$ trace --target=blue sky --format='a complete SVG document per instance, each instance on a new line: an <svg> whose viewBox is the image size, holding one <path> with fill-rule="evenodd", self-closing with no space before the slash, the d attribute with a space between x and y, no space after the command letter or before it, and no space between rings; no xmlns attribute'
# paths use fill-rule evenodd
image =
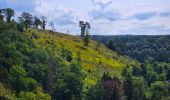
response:
<svg viewBox="0 0 170 100"><path fill-rule="evenodd" d="M15 9L16 13L16 17L20 15L23 11L26 11L31 13L34 15L42 16L46 16L47 17L49 22L52 21L56 24L55 25L56 31L65 32L69 31L71 35L72 34L76 35L80 33L80 29L78 23L80 20L87 21L91 23L92 28L90 31L91 34L109 35L130 34L134 34L143 35L141 34L149 35L170 34L170 0L0 0L0 8L5 8L9 7Z"/></svg>

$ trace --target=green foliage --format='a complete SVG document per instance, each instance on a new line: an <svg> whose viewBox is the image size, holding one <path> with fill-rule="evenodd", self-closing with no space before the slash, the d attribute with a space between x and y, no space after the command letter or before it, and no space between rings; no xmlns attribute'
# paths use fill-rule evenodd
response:
<svg viewBox="0 0 170 100"><path fill-rule="evenodd" d="M156 82L151 84L150 91L152 91L151 99L154 100L160 100L164 97L170 96L169 95L168 90L169 92L168 88L168 84L165 82L160 81L156 81Z"/></svg>
<svg viewBox="0 0 170 100"><path fill-rule="evenodd" d="M103 97L104 93L104 89L101 82L99 82L101 81L97 82L97 84L92 86L91 87L88 92L88 94L87 99L90 100L104 100L104 95Z"/></svg>
<svg viewBox="0 0 170 100"><path fill-rule="evenodd" d="M0 99L2 100L6 100L7 99L11 100L15 98L15 95L1 83L0 84Z"/></svg>
<svg viewBox="0 0 170 100"><path fill-rule="evenodd" d="M48 94L43 93L41 88L39 87L37 87L36 90L35 90L32 92L23 92L25 91L20 92L18 97L17 100L51 100L51 96Z"/></svg>
<svg viewBox="0 0 170 100"><path fill-rule="evenodd" d="M6 21L9 22L10 22L12 17L13 17L15 13L13 9L9 8L6 8L1 11L4 13L4 14L6 18Z"/></svg>
<svg viewBox="0 0 170 100"><path fill-rule="evenodd" d="M129 70L135 70L140 73L139 63L127 57L123 57L112 51L108 49L103 45L99 46L97 51L96 48L97 43L89 38L88 36L84 38L85 42L81 38L69 35L41 30L33 29L29 27L33 24L33 19L31 14L24 12L19 19L19 23L12 21L10 22L0 21L0 38L1 36L0 45L0 80L6 87L4 88L9 91L13 91L14 97L21 100L25 99L32 100L37 99L41 100L43 99L76 100L80 100L86 98L87 94L95 98L100 98L104 93L104 96L102 97L118 99L123 97L123 91L121 83L123 78L120 74L121 70L127 65L132 66L136 65L135 68L129 68ZM98 87L98 89L90 89L90 91L96 92L91 95L87 93L90 86L95 84L99 79L101 83L97 83L94 87ZM163 77L162 72L166 71L170 67L164 66L165 68L161 70L160 77L156 79L159 80ZM111 77L107 77L108 74L105 74L101 80L100 78L103 74L103 72L108 72ZM46 19L41 19L43 22L43 29L45 29ZM114 78L110 78L114 76L119 77L121 80ZM24 28L29 28L29 31L24 31ZM87 48L88 45L88 48L84 49L83 44L83 42ZM135 71L132 74L138 75ZM90 26L87 27L90 28Z"/></svg>
<svg viewBox="0 0 170 100"><path fill-rule="evenodd" d="M4 16L3 15L3 9L0 9L0 22L3 21Z"/></svg>
<svg viewBox="0 0 170 100"><path fill-rule="evenodd" d="M140 100L143 100L144 96L144 92L146 88L146 83L144 78L142 77L134 77L128 76L130 77L126 77L124 84L125 92L126 97L127 95L127 100L138 100L136 99Z"/></svg>
<svg viewBox="0 0 170 100"><path fill-rule="evenodd" d="M45 30L47 21L46 22L46 18L47 17L43 16L41 18L42 23L41 26L43 30Z"/></svg>
<svg viewBox="0 0 170 100"><path fill-rule="evenodd" d="M32 21L33 18L31 14L27 12L23 12L19 18L18 16L20 24L23 24L26 29L27 30L30 26L32 24L33 20Z"/></svg>
<svg viewBox="0 0 170 100"><path fill-rule="evenodd" d="M90 36L88 35L86 35L83 40L84 40L84 46L87 47L89 46L90 40Z"/></svg>
<svg viewBox="0 0 170 100"><path fill-rule="evenodd" d="M107 45L111 46L111 48L109 47L111 49L121 54L130 56L131 57L138 60L139 61L143 63L147 58L151 57L155 59L155 61L162 62L170 62L170 45L169 47L170 40L170 36L168 35L163 35L165 36L160 35L152 36L142 35L144 36L134 35L118 35L116 36L93 36L93 39L95 39L101 42L106 44ZM111 40L112 42L112 43L110 42ZM113 44L113 49L112 47Z"/></svg>
<svg viewBox="0 0 170 100"><path fill-rule="evenodd" d="M11 86L13 89L14 91L15 89L16 93L19 93L21 91L31 91L35 89L38 85L38 84L34 79L30 78L27 77L27 73L26 72L23 68L24 67L14 66L16 67L12 67L10 71L11 77L12 75Z"/></svg>
<svg viewBox="0 0 170 100"><path fill-rule="evenodd" d="M69 62L71 62L73 58L72 57L72 52L64 48L64 46L62 46L61 50L61 54L64 59L65 57L65 61L66 60Z"/></svg>
<svg viewBox="0 0 170 100"><path fill-rule="evenodd" d="M62 76L61 76L62 78L59 77L56 81L54 85L54 98L61 100L72 100L73 98L77 100L81 100L82 98L82 93L83 81L83 77L84 77L82 72L81 71L81 66L78 64L74 63L70 65L70 71L66 73Z"/></svg>
<svg viewBox="0 0 170 100"><path fill-rule="evenodd" d="M88 93L88 95L87 99L90 100L124 100L124 92L120 81L118 80L120 79L114 78L112 79L108 74L104 73L104 75L103 75L101 80L100 81L99 80L97 84L91 87Z"/></svg>
<svg viewBox="0 0 170 100"><path fill-rule="evenodd" d="M34 19L33 23L36 29L37 28L38 30L38 26L42 26L42 22L37 16L33 16L35 17L32 19Z"/></svg>

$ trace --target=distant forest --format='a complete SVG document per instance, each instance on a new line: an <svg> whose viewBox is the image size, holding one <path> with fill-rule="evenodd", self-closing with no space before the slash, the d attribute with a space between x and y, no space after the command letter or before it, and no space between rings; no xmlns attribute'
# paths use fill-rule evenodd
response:
<svg viewBox="0 0 170 100"><path fill-rule="evenodd" d="M142 35L120 35L116 36L93 36L93 38L105 44L112 50L124 55L126 55L138 60L138 61L143 62L147 59L150 58L154 59L155 61L162 62L170 62L170 35L158 35L152 36Z"/></svg>

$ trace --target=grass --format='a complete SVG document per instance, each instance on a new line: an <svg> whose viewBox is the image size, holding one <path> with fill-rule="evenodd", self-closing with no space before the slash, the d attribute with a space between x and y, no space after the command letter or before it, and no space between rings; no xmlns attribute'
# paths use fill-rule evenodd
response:
<svg viewBox="0 0 170 100"><path fill-rule="evenodd" d="M88 87L96 83L98 79L102 76L104 72L108 72L112 77L115 76L121 78L122 78L120 74L122 69L128 65L135 65L139 64L138 62L132 59L125 56L118 55L117 53L110 50L105 46L103 44L99 44L99 43L93 40L91 40L90 45L86 48L84 48L82 39L78 36L74 36L62 33L39 30L37 30L33 29L27 32L27 33L32 39L35 43L37 47L51 47L51 43L53 43L52 41L54 40L54 45L55 49L54 49L56 57L59 54L62 47L62 46L73 53L73 59L76 60L77 58L77 53L80 52L80 56L82 61L83 72L84 71L86 75L86 77L84 80L85 85L83 86L86 88L90 88Z"/></svg>

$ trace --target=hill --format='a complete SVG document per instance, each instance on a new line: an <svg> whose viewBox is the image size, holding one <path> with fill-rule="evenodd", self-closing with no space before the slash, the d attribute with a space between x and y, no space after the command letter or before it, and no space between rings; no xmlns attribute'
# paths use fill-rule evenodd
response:
<svg viewBox="0 0 170 100"><path fill-rule="evenodd" d="M126 56L122 56L110 50L105 46L101 43L94 41L96 40L91 40L90 44L86 49L83 45L83 40L78 36L74 36L62 33L49 31L37 30L34 29L27 32L27 35L32 38L32 39L37 46L37 47L41 47L45 48L46 47L50 47L50 41L53 41L54 39L54 51L56 56L60 55L61 48L64 48L72 52L73 58L75 60L76 60L78 56L78 52L80 54L81 62L83 69L86 75L86 77L84 81L87 86L89 86L96 83L97 80L100 79L104 72L108 72L111 76L115 76L121 78L122 78L120 74L121 74L122 69L128 65L131 66L139 65L140 64L136 61Z"/></svg>
<svg viewBox="0 0 170 100"><path fill-rule="evenodd" d="M93 40L90 41L90 45L88 47L84 47L83 43L83 39L78 36L74 36L62 33L57 32L53 32L49 30L42 30L31 28L27 30L21 31L15 22L4 22L2 21L0 25L0 34L1 38L0 43L0 84L1 86L0 91L2 91L0 98L4 99L17 98L29 100L29 99L40 98L38 99L45 98L48 100L52 98L67 99L74 99L71 97L77 96L74 98L86 98L88 92L92 85L94 85L100 80L104 73L108 73L112 77L118 77L122 81L123 77L121 75L122 69L128 66L137 66L140 64L138 62L128 57L120 55L110 50L102 44Z"/></svg>

